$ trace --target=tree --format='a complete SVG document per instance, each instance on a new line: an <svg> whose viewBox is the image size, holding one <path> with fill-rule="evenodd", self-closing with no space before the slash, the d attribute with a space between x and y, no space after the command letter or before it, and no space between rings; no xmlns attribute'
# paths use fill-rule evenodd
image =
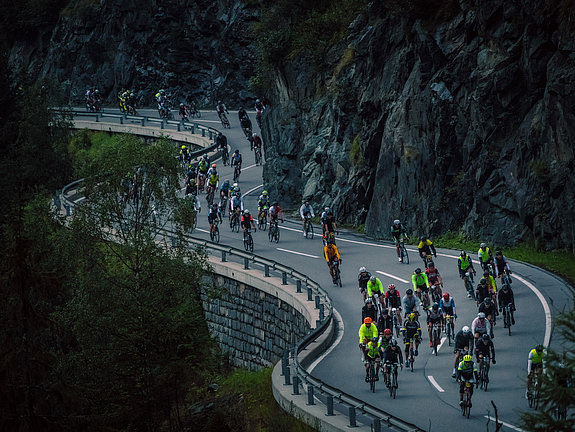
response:
<svg viewBox="0 0 575 432"><path fill-rule="evenodd" d="M560 316L556 323L560 334L559 338L562 343L562 352L548 349L545 358L545 372L542 380L539 405L536 411L524 412L521 417L522 429L527 431L538 432L550 431L561 432L572 432L575 421L575 308L569 312Z"/></svg>
<svg viewBox="0 0 575 432"><path fill-rule="evenodd" d="M161 230L169 225L174 209L180 204L177 195L180 168L174 148L168 140L163 139L152 145L146 145L136 137L124 135L106 139L96 138L92 147L78 151L76 156L85 178L85 200L77 209L70 225L67 256L70 264L72 298L56 318L60 325L71 330L78 347L68 353L60 366L70 377L70 382L84 398L83 405L92 408L84 417L83 428L94 430L115 430L119 428L142 431L156 431L181 401L184 387L201 375L198 368L209 355L211 346L199 298L199 285L206 261L199 253L181 248L168 248L161 241Z"/></svg>

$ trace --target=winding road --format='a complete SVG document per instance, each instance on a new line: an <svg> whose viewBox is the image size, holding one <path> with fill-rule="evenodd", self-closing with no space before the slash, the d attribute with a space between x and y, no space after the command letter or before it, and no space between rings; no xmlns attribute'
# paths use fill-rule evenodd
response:
<svg viewBox="0 0 575 432"><path fill-rule="evenodd" d="M384 286L394 282L402 297L411 285L411 276L415 268L423 266L414 247L408 247L412 264L405 265L398 262L393 245L389 242L378 242L350 231L340 230L337 242L343 261L341 268L343 287L333 286L323 255L321 235L309 240L303 237L299 219L294 210L281 227L281 237L278 244L269 242L266 233L254 232L254 253L281 262L307 274L327 289L340 319L338 336L331 348L312 365L314 375L331 385L430 431L445 431L465 428L466 432L485 431L489 417L494 418L493 401L498 409L499 421L503 422L503 431L519 431L519 415L522 410L530 410L524 395L528 352L539 342L561 351L561 344L552 327L552 319L570 307L573 294L563 282L548 272L526 264L510 261L513 272L513 288L517 305L516 322L511 337L504 331L501 316L496 327L494 340L497 364L491 366L489 391L475 390L470 420L462 418L458 402L458 386L452 378L453 350L446 343L440 347L438 356L431 354L427 332L423 328L423 342L413 372L404 370L400 372L397 399L391 400L381 380L374 394L364 380L364 372L357 344L363 302L357 286L357 271L360 266L366 266L370 272L380 278ZM262 168L255 165L254 157L240 128L236 112L230 112L231 129L224 131L233 150L239 148L244 158L239 184L245 199L245 207L256 213L258 196L262 190ZM444 289L455 298L457 310L456 332L464 325L470 325L477 312L475 302L467 298L457 270L458 251L439 249L435 262L444 279ZM242 249L242 235L231 232L225 221L221 226L221 243ZM194 236L209 239L205 198L202 194L202 211ZM193 121L216 128L222 128L214 112L203 111L201 120ZM218 164L221 181L232 176L232 169ZM258 130L254 114L250 113L254 128ZM144 115L154 115L154 110L142 110ZM468 251L477 263L476 251ZM488 430L495 430L495 425L491 422Z"/></svg>

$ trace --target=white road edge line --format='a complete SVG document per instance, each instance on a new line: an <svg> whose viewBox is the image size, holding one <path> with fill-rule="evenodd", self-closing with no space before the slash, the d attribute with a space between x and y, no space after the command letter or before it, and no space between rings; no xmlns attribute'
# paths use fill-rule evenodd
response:
<svg viewBox="0 0 575 432"><path fill-rule="evenodd" d="M333 312L339 325L339 333L337 338L330 348L326 351L312 363L309 367L307 371L311 374L315 367L326 357L332 352L341 341L343 337L344 331L344 325L343 320L340 314L337 309L333 308Z"/></svg>
<svg viewBox="0 0 575 432"><path fill-rule="evenodd" d="M540 301L543 307L545 314L546 325L544 341L543 346L548 347L550 342L552 323L552 317L550 309L548 304L545 298L541 292L531 283L522 277L513 272L513 274L515 277L533 291Z"/></svg>
<svg viewBox="0 0 575 432"><path fill-rule="evenodd" d="M300 252L289 250L281 248L278 247L277 250L294 254L305 256L313 258L319 259L319 256L312 255Z"/></svg>
<svg viewBox="0 0 575 432"><path fill-rule="evenodd" d="M524 430L520 428L505 422L500 421L503 425L507 427L515 430L520 432L524 432ZM495 418L491 417L492 416L485 415L484 417L490 420L495 422Z"/></svg>
<svg viewBox="0 0 575 432"><path fill-rule="evenodd" d="M258 166L259 165L254 164L247 167L243 168L242 168L241 172L242 171Z"/></svg>
<svg viewBox="0 0 575 432"><path fill-rule="evenodd" d="M443 336L440 342L440 345L438 346L437 351L439 351L444 345L444 343L447 338L445 335L444 338Z"/></svg>
<svg viewBox="0 0 575 432"><path fill-rule="evenodd" d="M427 376L428 379L433 386L440 392L444 392L445 390L441 388L434 378L433 376Z"/></svg>
<svg viewBox="0 0 575 432"><path fill-rule="evenodd" d="M248 195L252 192L258 189L263 187L263 184L259 184L261 185L256 186L249 190L244 194L244 197Z"/></svg>
<svg viewBox="0 0 575 432"><path fill-rule="evenodd" d="M386 273L378 270L377 273L387 276L402 282L405 283L409 283L409 281L405 280L391 274Z"/></svg>

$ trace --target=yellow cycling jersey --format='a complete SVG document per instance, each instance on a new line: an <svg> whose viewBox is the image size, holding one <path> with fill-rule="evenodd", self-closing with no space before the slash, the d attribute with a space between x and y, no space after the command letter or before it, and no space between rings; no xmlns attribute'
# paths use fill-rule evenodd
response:
<svg viewBox="0 0 575 432"><path fill-rule="evenodd" d="M359 332L359 343L362 344L365 337L369 340L370 340L374 337L378 337L378 330L375 324L373 323L372 322L368 328L365 323L360 327Z"/></svg>
<svg viewBox="0 0 575 432"><path fill-rule="evenodd" d="M532 349L530 353L531 360L532 364L538 364L542 363L543 359L545 355L546 351L544 350L543 350L540 355L536 350L537 349Z"/></svg>
<svg viewBox="0 0 575 432"><path fill-rule="evenodd" d="M489 260L490 256L490 250L487 246L484 252L481 248L478 251L478 255L483 263L487 262Z"/></svg>
<svg viewBox="0 0 575 432"><path fill-rule="evenodd" d="M380 343L375 344L377 345L372 345L374 344L370 342L367 347L366 351L366 355L372 358L374 358L378 355L380 347Z"/></svg>
<svg viewBox="0 0 575 432"><path fill-rule="evenodd" d="M420 241L418 245L418 249L420 249L424 247L425 245L430 246L433 244L431 240L428 239L424 241Z"/></svg>
<svg viewBox="0 0 575 432"><path fill-rule="evenodd" d="M211 175L209 181L209 185L211 186L215 186L217 183L219 179L219 175Z"/></svg>

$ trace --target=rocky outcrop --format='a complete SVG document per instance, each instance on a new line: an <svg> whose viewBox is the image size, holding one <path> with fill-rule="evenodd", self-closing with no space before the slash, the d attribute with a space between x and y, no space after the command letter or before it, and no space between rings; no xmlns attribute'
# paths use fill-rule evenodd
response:
<svg viewBox="0 0 575 432"><path fill-rule="evenodd" d="M364 226L368 235L387 238L391 220L400 217L414 234L437 234L454 230L504 245L532 239L545 248L575 247L575 181L572 173L575 168L575 43L572 37L575 18L571 2L508 2L501 0L462 0L443 2L444 8L424 16L385 6L396 2L373 2L349 25L350 37L331 48L319 72L298 59L286 62L274 75L275 86L270 89L271 106L264 119L265 160L264 177L268 189L286 204L299 205L301 199L310 199L317 207L332 206L340 220Z"/></svg>
<svg viewBox="0 0 575 432"><path fill-rule="evenodd" d="M64 84L73 103L82 101L87 87L98 87L108 102L116 102L117 93L123 88L135 89L143 104L150 105L157 90L162 87L175 96L173 100L195 100L203 106L213 106L218 98L235 107L253 98L247 86L253 70L254 49L251 42L251 25L257 18L258 10L239 0L221 0L216 2L207 0L188 1L172 0L119 0L83 1L73 0L61 11L56 27L45 26L37 29L38 35L14 42L10 52L10 61L19 75L27 73L33 78L48 77Z"/></svg>

